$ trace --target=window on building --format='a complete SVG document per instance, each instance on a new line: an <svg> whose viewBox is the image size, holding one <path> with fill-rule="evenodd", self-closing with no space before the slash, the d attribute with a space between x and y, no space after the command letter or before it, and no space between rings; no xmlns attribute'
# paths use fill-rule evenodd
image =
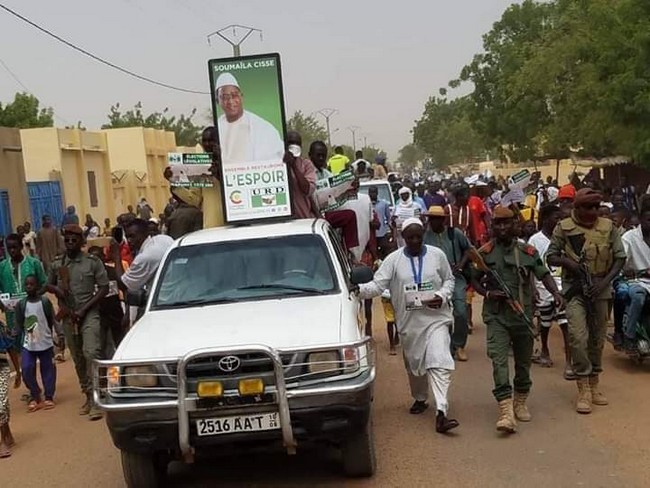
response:
<svg viewBox="0 0 650 488"><path fill-rule="evenodd" d="M95 172L93 171L88 171L87 174L89 191L90 203L90 207L98 207L98 201L97 188Z"/></svg>

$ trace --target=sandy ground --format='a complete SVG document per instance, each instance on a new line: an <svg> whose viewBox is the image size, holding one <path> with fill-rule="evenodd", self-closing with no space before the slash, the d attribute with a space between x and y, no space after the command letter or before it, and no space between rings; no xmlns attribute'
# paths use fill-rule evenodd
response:
<svg viewBox="0 0 650 488"><path fill-rule="evenodd" d="M341 476L335 453L329 451L304 453L294 457L278 455L218 459L189 467L178 463L171 465L169 486L208 487L296 486L469 487L642 487L650 484L650 389L650 363L638 366L606 345L603 387L610 400L609 407L595 407L593 415L581 416L573 412L575 385L562 379L561 335L556 328L552 333L552 356L556 361L556 366L547 370L533 365L534 386L530 401L533 422L521 425L518 434L504 438L495 431L497 408L492 396L491 366L485 352L485 328L480 324L470 338L468 349L471 361L458 364L451 390L451 413L462 423L454 435L444 436L434 433L434 409L420 416L409 415L407 410L411 403L401 357L389 356L383 318L379 307L375 307L375 336L377 340L378 372L374 409L378 472L371 480L348 481ZM69 361L60 366L56 410L28 414L19 397L23 390L12 391L12 427L18 443L11 458L0 461L0 486L12 486L12 481L23 487L75 487L116 488L124 486L118 452L113 446L104 422L92 423L76 414L81 401L72 365Z"/></svg>

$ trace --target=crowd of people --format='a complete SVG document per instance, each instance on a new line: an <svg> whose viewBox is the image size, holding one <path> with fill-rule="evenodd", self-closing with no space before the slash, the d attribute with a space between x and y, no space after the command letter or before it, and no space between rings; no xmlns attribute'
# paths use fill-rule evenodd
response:
<svg viewBox="0 0 650 488"><path fill-rule="evenodd" d="M385 157L379 155L372 165L359 151L351 162L338 147L330 159L326 143L314 140L303 158L301 134L288 132L287 146L300 146L301 151L286 151L283 159L288 169L293 218L325 218L337 232L354 265L367 265L376 271L373 281L359 287L366 319L365 334L372 335L372 298L381 296L392 356L401 348L414 402L409 411L417 415L427 410L430 391L437 405L436 430L443 433L459 426L459 421L449 416L448 393L455 361L468 361L467 340L473 329L472 312L476 294L483 296L482 313L487 332L487 352L493 364L494 395L499 407L497 430L515 433L518 421L531 421L527 400L532 384L531 363L552 367L548 337L553 321L561 328L565 344L563 377L577 383L576 411L587 414L593 405L608 404L598 385L610 303L614 313L616 347L634 351L636 327L650 288L650 199L641 198L623 180L621 188L610 192L597 180L580 180L575 174L566 186L534 174L526 188L503 178L435 174L399 176L387 171ZM10 361L16 371L15 388L24 380L28 412L55 408L56 362L69 349L85 400L79 413L95 421L103 415L92 402L91 361L109 357L138 317L138 308L126 305L127 293L146 289L173 240L200 229L224 225L219 167L221 160L214 126L203 130L201 144L213 157L213 186L202 188L172 188L169 202L157 219L145 198L118 217L116 226L105 218L103 228L88 214L82 226L73 206L68 208L58 229L46 215L37 234L27 222L4 240L6 254L0 265L0 307L7 317L0 334L0 457L7 457L14 441L10 431L8 397ZM335 208L321 208L314 194L333 176L349 170L355 177L346 201ZM379 184L390 184L395 203L380 197ZM110 237L110 245L92 245L97 237ZM514 355L514 377L511 382L508 354ZM359 180L368 186L367 194L359 191ZM537 330L541 341L536 349ZM37 381L37 364L42 384Z"/></svg>

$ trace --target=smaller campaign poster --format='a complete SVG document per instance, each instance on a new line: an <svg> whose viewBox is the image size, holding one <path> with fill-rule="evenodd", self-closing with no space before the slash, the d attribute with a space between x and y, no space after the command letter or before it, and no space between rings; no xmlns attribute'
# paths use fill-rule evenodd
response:
<svg viewBox="0 0 650 488"><path fill-rule="evenodd" d="M288 170L284 162L286 127L280 60L278 53L210 60L209 69L214 120L217 130L221 155L221 165L220 169L224 204L225 220L229 223L239 223L271 219L285 219L291 217L291 201Z"/></svg>
<svg viewBox="0 0 650 488"><path fill-rule="evenodd" d="M171 172L171 176L169 180L171 187L201 188L213 186L213 176L210 171L212 163L212 154L206 153L168 153L168 166Z"/></svg>

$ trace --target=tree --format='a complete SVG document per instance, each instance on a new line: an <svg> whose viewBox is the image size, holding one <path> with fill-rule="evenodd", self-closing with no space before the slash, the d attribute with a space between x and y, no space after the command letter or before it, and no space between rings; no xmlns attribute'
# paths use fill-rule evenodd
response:
<svg viewBox="0 0 650 488"><path fill-rule="evenodd" d="M325 142L327 145L327 132L325 127L311 115L305 116L302 111L296 111L293 115L287 122L287 126L288 130L292 130L297 132L301 135L303 144L303 152L306 154L312 142L319 140Z"/></svg>
<svg viewBox="0 0 650 488"><path fill-rule="evenodd" d="M53 126L53 108L39 108L39 100L33 95L26 93L16 93L13 102L9 103L3 106L0 102L0 126L8 127L23 128L49 127Z"/></svg>
<svg viewBox="0 0 650 488"><path fill-rule="evenodd" d="M450 101L444 96L442 97L431 97L427 103L421 119L417 121L413 130L414 144L423 150L427 155L431 157L435 166L440 167L483 159L485 152L485 146L482 139L475 129L470 119L471 109L471 100L467 97L457 98Z"/></svg>
<svg viewBox="0 0 650 488"><path fill-rule="evenodd" d="M494 24L493 29L483 37L484 52L476 55L470 64L461 69L460 80L450 81L450 86L456 88L461 81L470 81L475 89L469 96L470 120L488 147L498 147L510 160L519 161L533 159L538 152L538 138L550 115L545 89L527 82L522 76L522 69L529 59L535 55L537 47L554 25L556 8L554 2L542 3L530 0L525 0L521 5L515 4L507 9L500 20Z"/></svg>
<svg viewBox="0 0 650 488"><path fill-rule="evenodd" d="M202 128L194 124L193 119L198 111L195 107L189 115L171 116L167 115L170 109L166 108L161 112L155 112L145 115L142 109L142 103L138 102L132 109L122 113L119 102L112 106L108 115L109 122L103 125L102 129L133 127L145 127L165 130L174 132L176 137L176 144L180 146L193 146L199 142L200 135Z"/></svg>
<svg viewBox="0 0 650 488"><path fill-rule="evenodd" d="M419 162L425 158L425 153L421 148L414 144L407 144L400 149L398 158L400 162L406 165L413 167Z"/></svg>

